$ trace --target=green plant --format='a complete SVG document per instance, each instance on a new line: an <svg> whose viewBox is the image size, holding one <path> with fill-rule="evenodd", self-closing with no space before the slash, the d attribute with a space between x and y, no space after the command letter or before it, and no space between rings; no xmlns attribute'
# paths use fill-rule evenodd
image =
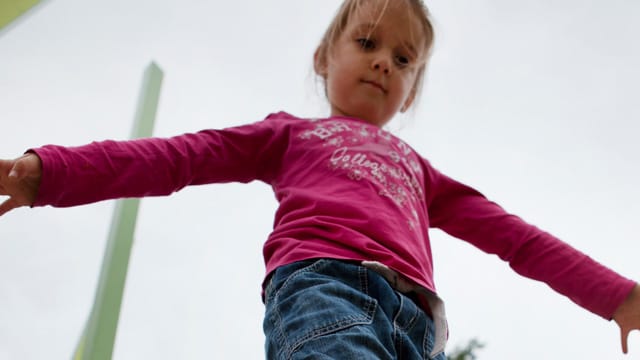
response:
<svg viewBox="0 0 640 360"><path fill-rule="evenodd" d="M471 339L468 344L463 347L457 347L447 356L447 360L473 360L477 359L476 351L486 346L482 343L481 343L476 339Z"/></svg>

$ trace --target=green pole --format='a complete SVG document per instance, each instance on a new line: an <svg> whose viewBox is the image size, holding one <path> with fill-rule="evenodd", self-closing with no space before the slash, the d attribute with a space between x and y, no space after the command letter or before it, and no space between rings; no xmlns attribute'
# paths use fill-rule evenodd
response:
<svg viewBox="0 0 640 360"><path fill-rule="evenodd" d="M32 8L41 1L39 0L0 0L0 29L2 29Z"/></svg>
<svg viewBox="0 0 640 360"><path fill-rule="evenodd" d="M124 199L116 202L104 257L95 296L94 304L84 331L73 356L73 360L108 360L112 357L127 271L133 240L140 199ZM151 136L156 115L163 75L162 70L153 62L146 68L133 128L131 138L138 138Z"/></svg>

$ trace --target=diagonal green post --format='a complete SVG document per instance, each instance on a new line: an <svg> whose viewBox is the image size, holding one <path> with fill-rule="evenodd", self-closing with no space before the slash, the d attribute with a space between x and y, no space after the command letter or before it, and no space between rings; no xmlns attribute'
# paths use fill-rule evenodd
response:
<svg viewBox="0 0 640 360"><path fill-rule="evenodd" d="M1 29L8 25L31 9L37 4L40 3L40 0L0 0L0 29Z"/></svg>
<svg viewBox="0 0 640 360"><path fill-rule="evenodd" d="M94 304L83 334L73 356L73 360L108 360L112 357L127 271L132 245L139 204L139 199L124 199L116 202L115 208L95 296ZM157 110L163 74L160 68L153 61L146 69L131 138L138 138L151 136Z"/></svg>

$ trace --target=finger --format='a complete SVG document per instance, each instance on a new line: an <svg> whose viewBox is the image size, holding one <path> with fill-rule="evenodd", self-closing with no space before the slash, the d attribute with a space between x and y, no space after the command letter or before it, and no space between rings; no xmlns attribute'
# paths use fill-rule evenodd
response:
<svg viewBox="0 0 640 360"><path fill-rule="evenodd" d="M0 205L0 216L4 215L6 213L11 210L15 209L17 207L17 203L15 202L13 198L10 198L6 200L1 204Z"/></svg>
<svg viewBox="0 0 640 360"><path fill-rule="evenodd" d="M621 328L621 340L622 350L624 354L627 354L628 352L628 337L630 330L626 328Z"/></svg>
<svg viewBox="0 0 640 360"><path fill-rule="evenodd" d="M0 173L0 195L9 195L6 185L8 185L9 179L5 177L5 172L3 171L4 167L0 164L0 171L3 173ZM8 168L7 171L9 171Z"/></svg>
<svg viewBox="0 0 640 360"><path fill-rule="evenodd" d="M14 161L8 160L0 160L0 172L4 172L9 170L13 165Z"/></svg>
<svg viewBox="0 0 640 360"><path fill-rule="evenodd" d="M41 162L40 158L36 155L32 153L28 153L23 155L14 161L9 172L8 176L16 180L22 180L31 177L39 177L41 172Z"/></svg>
<svg viewBox="0 0 640 360"><path fill-rule="evenodd" d="M0 178L5 178L3 177L8 176L9 179L14 180L19 176L19 172L20 168L16 167L18 163L18 161L3 160L0 160Z"/></svg>
<svg viewBox="0 0 640 360"><path fill-rule="evenodd" d="M26 166L23 161L20 160L22 159L17 159L19 160L15 161L8 174L8 177L13 180L16 180L21 179L25 177Z"/></svg>
<svg viewBox="0 0 640 360"><path fill-rule="evenodd" d="M7 161L0 160L0 171L3 174L0 174L0 195L10 195L7 187L9 182L13 182L17 180L17 174L15 170L15 163Z"/></svg>

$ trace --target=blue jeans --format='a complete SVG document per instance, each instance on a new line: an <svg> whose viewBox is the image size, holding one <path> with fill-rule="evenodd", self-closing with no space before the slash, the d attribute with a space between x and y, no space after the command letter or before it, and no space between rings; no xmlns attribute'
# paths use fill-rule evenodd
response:
<svg viewBox="0 0 640 360"><path fill-rule="evenodd" d="M383 276L356 263L326 259L299 262L280 267L275 270L265 289L266 312L263 326L266 337L266 353L268 359L415 359L445 360L444 354L440 353L433 357L429 357L434 341L434 324L430 317L409 298L393 289Z"/></svg>

